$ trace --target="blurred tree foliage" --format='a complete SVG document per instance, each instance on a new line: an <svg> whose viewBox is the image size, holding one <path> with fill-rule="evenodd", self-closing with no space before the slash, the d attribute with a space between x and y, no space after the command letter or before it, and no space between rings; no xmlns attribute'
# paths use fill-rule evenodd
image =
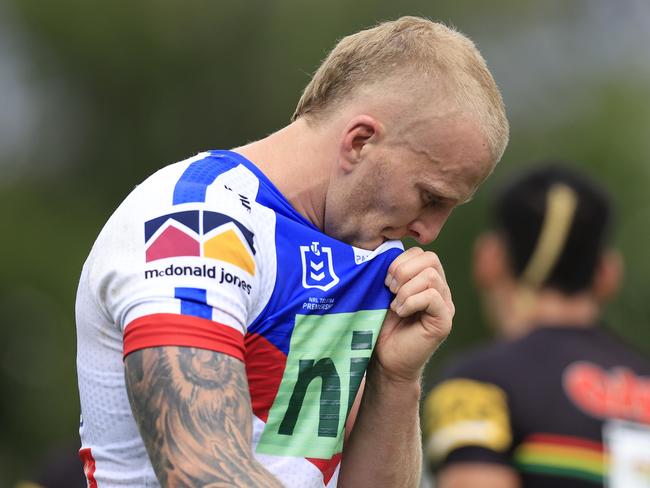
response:
<svg viewBox="0 0 650 488"><path fill-rule="evenodd" d="M433 247L442 256L454 293L458 313L453 334L430 366L427 384L450 355L491 336L482 321L478 299L470 280L472 241L485 226L490 189L512 170L534 160L556 156L568 159L594 172L617 196L621 215L617 242L628 260L627 279L620 299L607 311L611 323L620 333L650 352L650 304L647 298L650 197L648 192L650 108L647 78L613 72L595 80L566 78L550 86L525 85L515 97L517 82L536 65L536 51L513 59L513 39L525 37L527 25L538 25L540 20L579 19L591 3L582 1L567 7L560 1L545 3L520 2L420 1L261 1L153 0L105 2L10 0L4 12L23 37L28 55L27 82L46 103L31 141L20 153L0 156L15 174L0 181L0 220L3 224L0 279L0 486L9 486L18 477L27 475L49 444L75 437L79 413L75 371L74 295L81 266L102 224L132 187L160 167L208 148L234 147L278 129L288 121L298 96L319 61L340 37L378 21L407 14L423 15L449 22L474 37L488 59L513 116L511 145L495 175L471 204L458 209ZM640 66L650 66L650 59L641 59Z"/></svg>

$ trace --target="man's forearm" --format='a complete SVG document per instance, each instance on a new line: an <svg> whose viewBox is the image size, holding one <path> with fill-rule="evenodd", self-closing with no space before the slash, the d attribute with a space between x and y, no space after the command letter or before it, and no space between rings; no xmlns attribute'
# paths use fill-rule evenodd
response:
<svg viewBox="0 0 650 488"><path fill-rule="evenodd" d="M419 403L421 388L419 382L409 382L390 378L384 374L376 361L372 361L368 370L365 389L358 416L351 434L345 445L339 482L339 487L418 487L421 470L421 441L419 419Z"/></svg>
<svg viewBox="0 0 650 488"><path fill-rule="evenodd" d="M255 460L251 448L250 402L244 367L241 361L220 353L184 347L159 347L135 351L125 358L125 370L127 389L132 410L156 474L162 486L187 487L203 486L256 487L281 487L280 483Z"/></svg>

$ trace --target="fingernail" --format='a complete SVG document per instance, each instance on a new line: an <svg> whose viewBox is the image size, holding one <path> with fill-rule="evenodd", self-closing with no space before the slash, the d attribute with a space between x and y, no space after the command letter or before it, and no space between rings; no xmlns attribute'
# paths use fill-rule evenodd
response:
<svg viewBox="0 0 650 488"><path fill-rule="evenodd" d="M389 287L391 291L395 292L397 288L397 280L394 278L393 278L390 283L390 285Z"/></svg>

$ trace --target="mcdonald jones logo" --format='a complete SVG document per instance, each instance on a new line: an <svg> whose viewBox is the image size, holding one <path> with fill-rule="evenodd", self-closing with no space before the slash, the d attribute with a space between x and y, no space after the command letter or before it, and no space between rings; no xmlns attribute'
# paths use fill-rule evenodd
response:
<svg viewBox="0 0 650 488"><path fill-rule="evenodd" d="M253 241L254 234L240 222L225 214L207 211L192 210L167 214L145 222L146 263L167 258L192 256L210 258L230 263L253 275L255 274L255 262L252 256L256 253Z"/></svg>

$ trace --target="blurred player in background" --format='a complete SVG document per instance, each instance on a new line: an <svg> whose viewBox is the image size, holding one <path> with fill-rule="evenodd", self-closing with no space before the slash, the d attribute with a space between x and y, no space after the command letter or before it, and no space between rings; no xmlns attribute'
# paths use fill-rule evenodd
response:
<svg viewBox="0 0 650 488"><path fill-rule="evenodd" d="M481 56L471 41L454 30L424 19L406 17L341 39L306 87L290 125L267 137L232 151L209 151L160 170L132 191L103 228L83 269L77 298L78 372L82 414L81 453L90 485L102 487L182 486L301 487L416 487L422 467L419 421L420 378L426 361L450 331L454 308L442 266L436 255L416 247L404 252L399 239L410 236L425 244L434 240L453 208L469 199L503 154L509 134L501 96Z"/></svg>
<svg viewBox="0 0 650 488"><path fill-rule="evenodd" d="M623 267L620 255L608 247L608 233L612 226L612 204L603 190L583 175L558 163L533 167L504 187L498 196L494 211L494 231L480 236L475 247L474 277L484 297L487 314L504 340L465 356L447 371L425 400L424 415L426 455L437 480L436 488L564 488L601 487L609 470L613 487L634 488L650 485L650 361L613 336L600 323L601 306L617 292ZM612 464L608 467L607 447Z"/></svg>

